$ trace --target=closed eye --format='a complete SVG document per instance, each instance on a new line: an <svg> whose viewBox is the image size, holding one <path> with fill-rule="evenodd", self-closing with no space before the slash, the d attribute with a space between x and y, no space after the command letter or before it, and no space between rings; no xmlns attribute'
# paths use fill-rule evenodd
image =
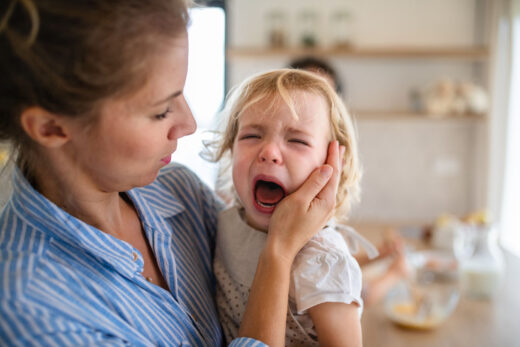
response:
<svg viewBox="0 0 520 347"><path fill-rule="evenodd" d="M310 146L310 145L307 141L300 139L296 139L296 138L294 139L289 139L289 142L294 143L301 144L306 146Z"/></svg>
<svg viewBox="0 0 520 347"><path fill-rule="evenodd" d="M239 140L254 139L259 139L260 137L259 135L255 134L244 134L239 137Z"/></svg>
<svg viewBox="0 0 520 347"><path fill-rule="evenodd" d="M159 120L165 119L171 111L171 109L169 105L165 112L153 116L154 119Z"/></svg>

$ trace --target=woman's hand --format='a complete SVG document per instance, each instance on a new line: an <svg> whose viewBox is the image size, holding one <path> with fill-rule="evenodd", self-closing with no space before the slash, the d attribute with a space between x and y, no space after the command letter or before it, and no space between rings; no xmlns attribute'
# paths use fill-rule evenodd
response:
<svg viewBox="0 0 520 347"><path fill-rule="evenodd" d="M337 141L333 141L329 145L326 163L314 171L299 189L288 196L277 206L270 221L267 245L280 255L284 256L291 263L298 252L312 236L322 228L332 216L334 211L338 183L340 176L340 166L345 148L339 146Z"/></svg>

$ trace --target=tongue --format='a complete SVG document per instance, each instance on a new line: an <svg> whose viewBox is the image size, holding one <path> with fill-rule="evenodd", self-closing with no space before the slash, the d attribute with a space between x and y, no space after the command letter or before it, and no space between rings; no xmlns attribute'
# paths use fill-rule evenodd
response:
<svg viewBox="0 0 520 347"><path fill-rule="evenodd" d="M256 199L260 202L266 204L275 204L279 202L284 197L284 193L281 187L276 184L272 183L264 182L259 182L257 186L256 193Z"/></svg>

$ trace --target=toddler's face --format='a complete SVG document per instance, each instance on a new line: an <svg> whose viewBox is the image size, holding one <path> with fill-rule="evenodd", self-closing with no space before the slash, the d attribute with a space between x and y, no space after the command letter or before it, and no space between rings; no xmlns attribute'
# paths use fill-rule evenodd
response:
<svg viewBox="0 0 520 347"><path fill-rule="evenodd" d="M282 198L296 190L316 167L325 163L328 145L331 139L328 105L322 96L305 91L294 91L290 94L295 103L298 118L294 117L289 108L281 98L276 101L273 107L269 107L271 100L263 100L253 105L244 111L239 121L238 131L233 146L232 156L233 162L232 174L234 185L245 211L248 224L260 230L267 231L270 218L277 204Z"/></svg>

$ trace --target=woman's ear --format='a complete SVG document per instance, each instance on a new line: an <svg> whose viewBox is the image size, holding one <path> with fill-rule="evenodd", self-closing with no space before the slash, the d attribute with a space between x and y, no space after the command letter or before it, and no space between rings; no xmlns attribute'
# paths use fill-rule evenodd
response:
<svg viewBox="0 0 520 347"><path fill-rule="evenodd" d="M22 112L20 120L25 133L36 142L45 147L54 148L59 147L69 141L69 130L66 125L65 118L49 112L40 107L29 107Z"/></svg>

